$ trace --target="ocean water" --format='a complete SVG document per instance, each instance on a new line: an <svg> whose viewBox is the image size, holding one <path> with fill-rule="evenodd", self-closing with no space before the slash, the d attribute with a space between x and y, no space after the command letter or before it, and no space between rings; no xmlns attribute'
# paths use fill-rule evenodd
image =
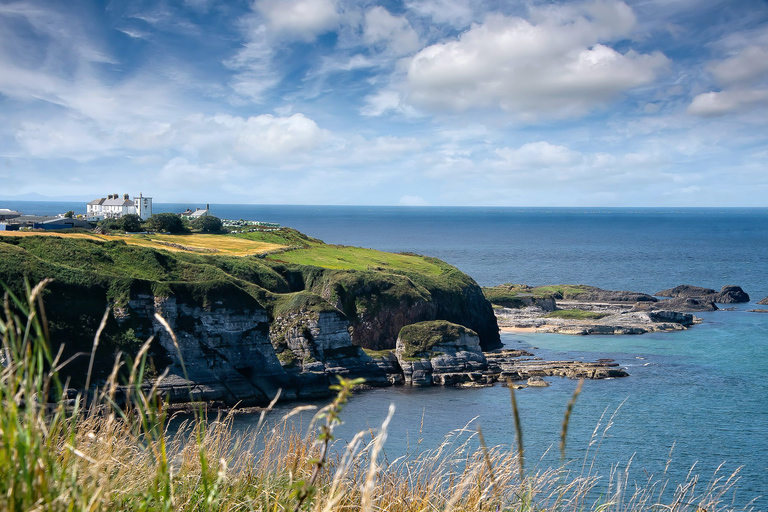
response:
<svg viewBox="0 0 768 512"><path fill-rule="evenodd" d="M725 284L741 285L753 300L734 310L698 314L705 322L683 332L631 336L581 337L540 334L502 334L506 346L528 348L544 358L581 359L613 358L630 372L629 378L586 382L574 410L569 431L567 457L578 470L585 459L606 479L612 469L630 467L631 479L642 485L650 478L659 479L665 476L673 483L682 483L692 466L703 482L739 471L737 490L726 497L740 507L752 502L756 510L768 510L768 314L747 312L768 294L768 209L514 208L434 208L212 205L212 213L220 217L278 222L330 243L354 245L399 252L408 251L438 257L458 267L484 286L509 282L531 284L577 283L651 293L680 284L691 284L718 289ZM515 441L508 390L503 386L472 390L388 388L356 394L343 413L345 424L337 431L342 441L362 429L378 427L385 418L390 402L397 406L386 447L388 459L438 446L448 433L469 424L470 434L480 424L488 444L509 446ZM550 379L551 387L518 390L528 468L559 464L558 442L563 413L577 382L565 379ZM0 206L39 214L86 208L76 203L20 203L0 202ZM252 426L257 419L246 415L236 416L237 428ZM154 211L180 211L191 205L160 205ZM277 413L291 409L286 404Z"/></svg>

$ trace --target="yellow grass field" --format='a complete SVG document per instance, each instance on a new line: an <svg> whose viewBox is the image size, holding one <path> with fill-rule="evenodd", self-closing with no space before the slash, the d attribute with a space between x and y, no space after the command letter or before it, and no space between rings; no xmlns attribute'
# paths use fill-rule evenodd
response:
<svg viewBox="0 0 768 512"><path fill-rule="evenodd" d="M175 235L156 234L148 235L102 235L83 233L71 233L29 232L17 231L15 232L0 232L0 236L53 236L65 238L76 238L106 241L123 241L130 245L135 245L176 252L183 252L199 254L211 254L237 256L247 256L267 253L286 248L278 244L257 241L225 235L203 234Z"/></svg>

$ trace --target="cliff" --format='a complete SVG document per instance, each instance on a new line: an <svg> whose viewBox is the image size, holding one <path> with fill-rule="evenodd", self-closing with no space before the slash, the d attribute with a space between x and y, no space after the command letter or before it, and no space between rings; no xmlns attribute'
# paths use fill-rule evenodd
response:
<svg viewBox="0 0 768 512"><path fill-rule="evenodd" d="M94 376L97 383L110 373L117 351L133 356L144 341L152 336L150 375L170 369L162 387L172 400L202 399L245 404L266 404L280 388L285 398L307 398L326 395L335 375L365 376L369 385L387 385L398 380L386 371L387 364L371 358L363 349L394 349L402 327L422 321L443 320L459 324L477 333L478 348L489 350L501 346L493 309L473 280L450 265L436 259L415 255L396 255L363 249L329 246L289 229L268 234L272 243L281 243L288 248L262 257L243 257L166 251L111 241L105 242L68 237L0 236L0 279L16 293L22 293L25 280L32 283L48 277L55 279L45 294L54 351L64 345L64 358L91 351L93 336L108 305L110 313L97 350ZM73 385L83 385L89 358L77 356L67 369ZM177 336L178 348L154 315L163 315Z"/></svg>

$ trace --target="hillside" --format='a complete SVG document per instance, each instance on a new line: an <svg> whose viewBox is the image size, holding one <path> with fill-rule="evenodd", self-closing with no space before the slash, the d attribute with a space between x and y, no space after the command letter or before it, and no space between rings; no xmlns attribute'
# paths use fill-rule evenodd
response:
<svg viewBox="0 0 768 512"><path fill-rule="evenodd" d="M342 355L354 357L340 366L345 371L358 364L361 373L371 372L370 360L362 364L361 348L377 350L394 348L401 327L421 321L441 319L463 325L477 332L484 350L500 346L497 324L491 306L474 280L438 259L409 254L391 254L373 250L329 245L288 228L275 231L232 235L183 235L174 240L100 240L85 236L0 236L0 280L20 294L26 281L33 283L48 277L55 279L45 296L53 345L66 344L65 356L90 352L92 340L107 304L112 308L97 354L99 367L106 373L118 350L133 354L148 336L156 336L152 351L158 372L166 365L180 366L173 344L153 316L159 312L175 329L186 362L197 364L197 374L189 379L210 386L226 383L223 395L259 402L270 396L272 387L294 387L297 397L318 370L317 362L336 368ZM86 360L81 357L72 365L74 378ZM150 246L158 242L173 243L176 247ZM242 256L226 254L235 246Z"/></svg>

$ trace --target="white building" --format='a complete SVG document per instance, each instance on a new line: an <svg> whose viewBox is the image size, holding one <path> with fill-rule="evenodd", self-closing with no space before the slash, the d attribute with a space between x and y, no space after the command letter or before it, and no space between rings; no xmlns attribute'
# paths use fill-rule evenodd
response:
<svg viewBox="0 0 768 512"><path fill-rule="evenodd" d="M194 212L188 208L184 213L183 211L179 216L188 218L189 220L193 220L201 217L210 215L210 208L209 204L206 204L206 208L196 208Z"/></svg>
<svg viewBox="0 0 768 512"><path fill-rule="evenodd" d="M86 218L90 221L97 221L106 218L119 218L125 215L132 214L137 214L144 221L152 215L152 197L145 197L141 194L132 200L130 199L128 194L124 194L122 198L117 194L111 194L106 198L102 198L96 199L88 203L86 207Z"/></svg>

